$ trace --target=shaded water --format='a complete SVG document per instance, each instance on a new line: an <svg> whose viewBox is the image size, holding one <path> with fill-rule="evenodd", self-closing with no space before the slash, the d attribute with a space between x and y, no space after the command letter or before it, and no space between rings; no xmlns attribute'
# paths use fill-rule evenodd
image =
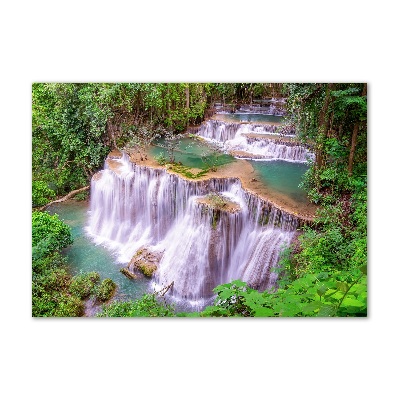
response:
<svg viewBox="0 0 400 400"><path fill-rule="evenodd" d="M68 201L49 207L48 211L52 214L57 213L62 220L71 227L71 231L74 243L64 250L64 254L68 259L71 274L74 275L83 272L97 271L100 275L101 279L109 278L113 280L118 286L116 298L126 299L125 300L138 298L144 293L150 291L149 280L145 279L134 281L130 280L118 271L127 264L123 263L118 263L115 256L110 250L98 245L96 246L84 230L88 220L88 202Z"/></svg>
<svg viewBox="0 0 400 400"><path fill-rule="evenodd" d="M298 203L302 203L306 204L310 201L307 198L305 190L299 187L300 184L305 173L309 168L307 164L303 163L288 162L280 160L266 161L253 161L252 159L251 163L256 172L256 177L268 187L273 190L288 196Z"/></svg>

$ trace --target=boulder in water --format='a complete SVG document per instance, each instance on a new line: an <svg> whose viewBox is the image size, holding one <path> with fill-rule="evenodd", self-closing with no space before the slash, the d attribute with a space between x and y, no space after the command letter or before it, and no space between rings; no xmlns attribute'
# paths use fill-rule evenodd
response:
<svg viewBox="0 0 400 400"><path fill-rule="evenodd" d="M138 279L138 276L133 273L126 268L121 268L120 271L122 273L130 279Z"/></svg>
<svg viewBox="0 0 400 400"><path fill-rule="evenodd" d="M144 275L148 277L152 277L153 273L157 270L161 256L161 254L154 252L152 252L146 248L142 248L136 252L136 253L132 258L128 266L128 270L137 270L141 271Z"/></svg>

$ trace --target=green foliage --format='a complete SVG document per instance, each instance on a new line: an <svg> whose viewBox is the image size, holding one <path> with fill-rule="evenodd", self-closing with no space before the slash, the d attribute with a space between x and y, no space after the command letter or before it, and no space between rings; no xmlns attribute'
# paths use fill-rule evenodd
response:
<svg viewBox="0 0 400 400"><path fill-rule="evenodd" d="M160 152L159 154L154 157L157 163L163 166L164 165L167 163L167 157L166 159L165 154Z"/></svg>
<svg viewBox="0 0 400 400"><path fill-rule="evenodd" d="M102 281L100 285L99 285L94 288L94 293L98 301L104 302L110 300L113 295L115 292L117 286L114 281L110 280L112 279L107 278Z"/></svg>
<svg viewBox="0 0 400 400"><path fill-rule="evenodd" d="M166 130L173 136L184 131L190 124L199 124L204 117L205 111L215 101L251 101L253 98L277 94L282 84L251 83L33 83L32 88L32 165L33 181L50 182L56 193L60 195L86 185L93 174L101 167L106 156L112 147L122 148L148 144L158 135L166 136ZM39 197L39 203L44 199Z"/></svg>
<svg viewBox="0 0 400 400"><path fill-rule="evenodd" d="M69 290L71 294L83 300L84 299L95 293L95 286L99 283L100 279L100 275L96 272L92 271L94 272L89 272L78 275L73 277Z"/></svg>
<svg viewBox="0 0 400 400"><path fill-rule="evenodd" d="M217 286L213 291L218 295L214 303L214 306L207 307L201 314L201 316L251 316L252 314L246 303L249 293L256 292L248 287L245 283L239 280L236 280L230 283Z"/></svg>
<svg viewBox="0 0 400 400"><path fill-rule="evenodd" d="M209 204L214 208L221 209L228 203L229 199L228 199L220 193L213 192L208 194L207 193L206 199Z"/></svg>
<svg viewBox="0 0 400 400"><path fill-rule="evenodd" d="M58 297L57 306L52 316L57 317L79 317L83 315L84 311L84 304L78 297L70 296L66 293L62 293L57 296Z"/></svg>
<svg viewBox="0 0 400 400"><path fill-rule="evenodd" d="M32 212L32 316L37 317L74 316L79 316L83 314L84 307L79 298L72 296L68 293L68 289L71 282L71 277L67 271L66 259L60 255L59 251L66 246L72 243L70 227L60 220L56 214L52 216L45 212Z"/></svg>
<svg viewBox="0 0 400 400"><path fill-rule="evenodd" d="M84 312L84 304L82 300L94 293L100 301L108 300L114 293L116 285L110 279L106 279L99 285L100 277L97 272L91 272L72 277L67 271L68 267L65 259L59 252L66 246L72 243L70 227L60 220L56 214L52 216L45 212L33 212L32 219L32 317L75 317L82 316Z"/></svg>
<svg viewBox="0 0 400 400"><path fill-rule="evenodd" d="M174 316L173 307L162 303L158 300L155 294L145 294L139 300L124 302L115 301L103 307L102 311L95 316L97 317L170 317Z"/></svg>
<svg viewBox="0 0 400 400"><path fill-rule="evenodd" d="M88 191L84 191L80 193L78 193L78 194L74 196L74 200L81 201L83 201L88 200L89 196L89 192Z"/></svg>
<svg viewBox="0 0 400 400"><path fill-rule="evenodd" d="M207 174L208 170L209 169L203 169L198 172L192 172L192 168L179 164L173 163L175 164L168 164L169 169L187 178L192 179L197 179Z"/></svg>
<svg viewBox="0 0 400 400"><path fill-rule="evenodd" d="M84 305L82 301L76 297L68 295L64 292L52 291L54 292L46 293L39 297L34 296L32 304L32 317L78 317L83 315L84 309Z"/></svg>
<svg viewBox="0 0 400 400"><path fill-rule="evenodd" d="M288 95L288 110L290 122L296 125L296 129L299 135L303 140L314 144L314 149L317 155L317 160L312 170L307 174L305 186L308 190L314 189L309 198L320 203L321 199L317 197L315 191L323 194L327 191L331 191L330 195L334 197L340 196L342 190L349 186L349 179L351 175L358 176L366 173L367 151L367 98L365 94L366 84L350 83L336 83L332 84L318 83L307 83L303 84L285 84L284 88ZM353 133L356 126L358 133L357 141L353 143ZM355 144L354 149L351 144Z"/></svg>
<svg viewBox="0 0 400 400"><path fill-rule="evenodd" d="M84 306L83 302L77 297L72 295L68 292L71 281L71 277L67 270L66 260L59 253L55 252L50 255L41 257L40 259L33 260L32 279L32 316L37 317L49 317L64 316L76 317L83 315Z"/></svg>
<svg viewBox="0 0 400 400"><path fill-rule="evenodd" d="M293 281L284 289L279 289L275 292L259 292L249 287L243 282L238 280L227 284L218 286L213 290L217 295L213 306L208 306L201 313L181 314L179 316L224 317L341 317L367 316L367 281L366 276L360 272L357 278L346 281L337 280L336 276L325 273L313 274L306 274L302 277Z"/></svg>
<svg viewBox="0 0 400 400"><path fill-rule="evenodd" d="M136 268L143 273L146 277L151 278L156 270L158 268L154 264L146 262L141 262L136 265Z"/></svg>
<svg viewBox="0 0 400 400"><path fill-rule="evenodd" d="M32 250L34 259L43 257L44 256L50 254L55 251L59 251L70 244L72 244L72 240L70 227L60 220L57 214L51 215L46 212L35 212L32 213Z"/></svg>
<svg viewBox="0 0 400 400"><path fill-rule="evenodd" d="M106 155L109 151L105 135L107 119L112 115L110 105L102 103L102 94L105 88L103 84L76 84L41 83L32 85L32 158L33 180L42 180L55 183L59 194L84 186L94 171L101 166Z"/></svg>
<svg viewBox="0 0 400 400"><path fill-rule="evenodd" d="M32 184L32 206L34 207L38 207L44 205L48 203L56 197L56 195L54 191L48 187L48 186L45 182L41 181L33 181Z"/></svg>
<svg viewBox="0 0 400 400"><path fill-rule="evenodd" d="M357 191L350 199L346 198L342 201L338 201L333 204L326 204L318 210L313 227L305 227L297 242L297 249L289 255L285 255L282 261L288 274L294 278L299 277L305 273L318 273L322 271L332 273L337 273L357 275L359 269L366 270L367 266L367 206L366 185Z"/></svg>
<svg viewBox="0 0 400 400"><path fill-rule="evenodd" d="M53 269L59 269L66 268L67 262L66 258L59 253L55 252L45 257L37 258L33 258L32 263L32 270L33 274L43 274Z"/></svg>
<svg viewBox="0 0 400 400"><path fill-rule="evenodd" d="M45 271L41 274L35 275L33 279L33 293L37 295L42 294L46 292L58 291L62 291L68 288L71 278L64 268L52 268L49 270Z"/></svg>

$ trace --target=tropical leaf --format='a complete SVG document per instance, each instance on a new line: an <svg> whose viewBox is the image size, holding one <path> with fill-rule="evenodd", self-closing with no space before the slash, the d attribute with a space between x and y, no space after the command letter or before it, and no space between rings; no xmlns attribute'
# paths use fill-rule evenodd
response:
<svg viewBox="0 0 400 400"><path fill-rule="evenodd" d="M316 316L319 317L331 317L336 315L336 307L331 305L323 305L320 310L317 314Z"/></svg>
<svg viewBox="0 0 400 400"><path fill-rule="evenodd" d="M264 307L263 308L259 308L255 310L254 318L255 317L271 317L275 315L274 311L271 309Z"/></svg>

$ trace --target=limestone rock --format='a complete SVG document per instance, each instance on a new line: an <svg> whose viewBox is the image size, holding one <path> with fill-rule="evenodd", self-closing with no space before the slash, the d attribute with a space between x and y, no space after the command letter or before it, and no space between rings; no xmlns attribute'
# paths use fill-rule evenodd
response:
<svg viewBox="0 0 400 400"><path fill-rule="evenodd" d="M158 267L161 257L161 253L152 252L146 248L140 248L132 258L127 268L131 271L138 270L142 272L146 277L151 277Z"/></svg>

